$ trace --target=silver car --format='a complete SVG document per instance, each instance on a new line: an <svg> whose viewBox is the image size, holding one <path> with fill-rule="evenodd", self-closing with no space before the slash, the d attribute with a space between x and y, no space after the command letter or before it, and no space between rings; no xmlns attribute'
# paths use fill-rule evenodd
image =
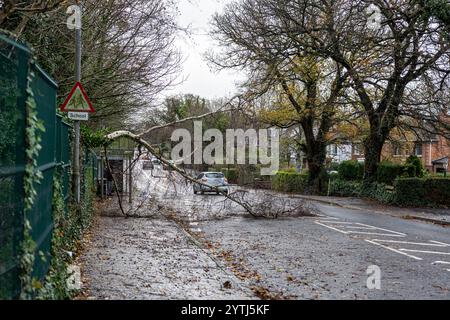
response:
<svg viewBox="0 0 450 320"><path fill-rule="evenodd" d="M193 189L195 194L199 193L203 194L206 192L215 192L218 194L221 192L228 194L229 190L228 182L223 173L219 172L204 172L199 174L196 179L202 183L205 184L216 187L214 189L194 182Z"/></svg>

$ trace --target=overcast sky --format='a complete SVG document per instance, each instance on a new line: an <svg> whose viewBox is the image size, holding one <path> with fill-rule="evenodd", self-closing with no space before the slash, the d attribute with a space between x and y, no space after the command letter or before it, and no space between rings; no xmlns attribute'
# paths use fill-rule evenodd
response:
<svg viewBox="0 0 450 320"><path fill-rule="evenodd" d="M204 57L205 52L212 49L217 51L215 43L208 35L210 28L209 23L212 17L215 12L222 12L224 5L232 0L179 0L179 7L180 14L179 19L179 24L184 27L190 25L192 33L191 38L180 34L176 44L181 51L184 58L182 77L186 79L184 82L166 93L166 95L185 93L192 93L207 98L218 98L232 95L236 92L235 83L242 79L242 75L234 71L222 71L218 73L210 69Z"/></svg>

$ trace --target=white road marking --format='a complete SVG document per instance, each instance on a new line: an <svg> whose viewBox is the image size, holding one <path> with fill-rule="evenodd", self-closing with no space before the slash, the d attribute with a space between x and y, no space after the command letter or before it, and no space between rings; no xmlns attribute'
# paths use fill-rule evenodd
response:
<svg viewBox="0 0 450 320"><path fill-rule="evenodd" d="M375 229L384 231L396 234L403 236L407 236L405 235L407 234L399 232L383 228L371 226L366 224L360 223L355 223L362 226L371 227L375 228Z"/></svg>
<svg viewBox="0 0 450 320"><path fill-rule="evenodd" d="M318 221L315 221L316 224L320 225L333 230L344 234L348 234L349 233L336 228L323 224Z"/></svg>
<svg viewBox="0 0 450 320"><path fill-rule="evenodd" d="M357 234L374 235L381 236L398 237L405 237L405 235L392 234L382 233L369 232L355 231L349 231L346 233L353 234Z"/></svg>
<svg viewBox="0 0 450 320"><path fill-rule="evenodd" d="M446 246L450 247L450 244L443 243L438 241L430 240L430 242L431 242L442 245L442 246Z"/></svg>
<svg viewBox="0 0 450 320"><path fill-rule="evenodd" d="M355 223L351 222L335 221L323 221L331 224L339 224L348 225L352 225Z"/></svg>
<svg viewBox="0 0 450 320"><path fill-rule="evenodd" d="M444 244L426 243L415 242L403 241L392 240L378 239L373 239L373 241L382 242L394 243L401 244L407 244L423 246L443 247L445 247L448 245ZM431 241L429 242L437 242L435 241L429 240Z"/></svg>
<svg viewBox="0 0 450 320"><path fill-rule="evenodd" d="M372 244L383 247L384 248L389 250L406 256L419 261L424 259L414 256L398 250L373 241L369 240L366 239L365 241Z"/></svg>
<svg viewBox="0 0 450 320"><path fill-rule="evenodd" d="M353 229L368 230L374 230L374 228L370 227L353 226L347 226L348 229Z"/></svg>
<svg viewBox="0 0 450 320"><path fill-rule="evenodd" d="M444 261L436 261L432 263L432 265L439 264L446 264L450 265L450 262Z"/></svg>
<svg viewBox="0 0 450 320"><path fill-rule="evenodd" d="M400 251L410 252L423 253L431 254L446 255L450 255L450 252L446 252L432 251L419 250L409 249L405 249L401 248Z"/></svg>

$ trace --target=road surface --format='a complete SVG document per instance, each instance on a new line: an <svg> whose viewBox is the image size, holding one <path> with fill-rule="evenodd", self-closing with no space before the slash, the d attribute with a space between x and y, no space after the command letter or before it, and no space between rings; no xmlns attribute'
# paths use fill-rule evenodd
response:
<svg viewBox="0 0 450 320"><path fill-rule="evenodd" d="M237 204L227 203L221 195L193 195L191 185L180 179L171 180L168 172L161 171L157 174L142 170L137 173L138 196L155 204L159 211L149 219L127 219L121 218L102 217L100 230L86 256L85 276L90 279L91 295L100 298L122 297L104 290L105 285L110 286L116 278L123 279L114 285L124 298L187 298L212 299L219 298L334 299L450 299L450 228L384 215L366 210L353 210L311 202L291 196L269 192L280 205L294 207L300 204L315 216L282 217L278 219L253 219ZM110 251L109 259L114 262L115 271L99 265L95 258L100 249ZM268 191L248 191L245 199L256 204L267 196ZM130 270L130 260L143 267L145 261L152 261L152 267L144 268L146 276L139 280L140 271ZM152 235L168 226L171 231L158 233L158 239L141 232L141 228L147 228ZM194 270L206 267L215 270L212 277ZM142 238L141 250L135 251L134 238ZM193 263L182 263L184 272L178 272L176 266L190 257ZM154 287L151 279L155 274L161 285ZM183 281L184 276L198 276L195 281ZM228 292L222 285L228 281L233 284ZM128 278L133 279L124 292L123 285ZM154 288L147 294L141 289L146 286ZM152 249L158 242L164 252ZM170 284L177 278L177 288ZM113 239L105 242L106 234ZM175 274L172 278L168 277L169 271ZM201 290L196 289L201 282ZM116 247L118 241L120 250Z"/></svg>

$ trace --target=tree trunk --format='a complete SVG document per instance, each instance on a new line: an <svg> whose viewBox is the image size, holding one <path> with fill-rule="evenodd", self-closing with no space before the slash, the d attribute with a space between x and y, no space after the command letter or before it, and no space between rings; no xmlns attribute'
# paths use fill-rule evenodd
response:
<svg viewBox="0 0 450 320"><path fill-rule="evenodd" d="M326 142L313 139L306 142L306 157L308 164L308 169L309 173L308 178L308 184L312 193L321 193L324 189L325 185L325 181L322 181L322 173L324 169L324 165L326 157Z"/></svg>
<svg viewBox="0 0 450 320"><path fill-rule="evenodd" d="M365 146L365 162L364 179L364 183L369 183L377 181L377 173L378 165L381 159L381 154L385 139L382 135L378 135L377 132L372 132L375 130L370 130L372 131L368 137L364 140Z"/></svg>

